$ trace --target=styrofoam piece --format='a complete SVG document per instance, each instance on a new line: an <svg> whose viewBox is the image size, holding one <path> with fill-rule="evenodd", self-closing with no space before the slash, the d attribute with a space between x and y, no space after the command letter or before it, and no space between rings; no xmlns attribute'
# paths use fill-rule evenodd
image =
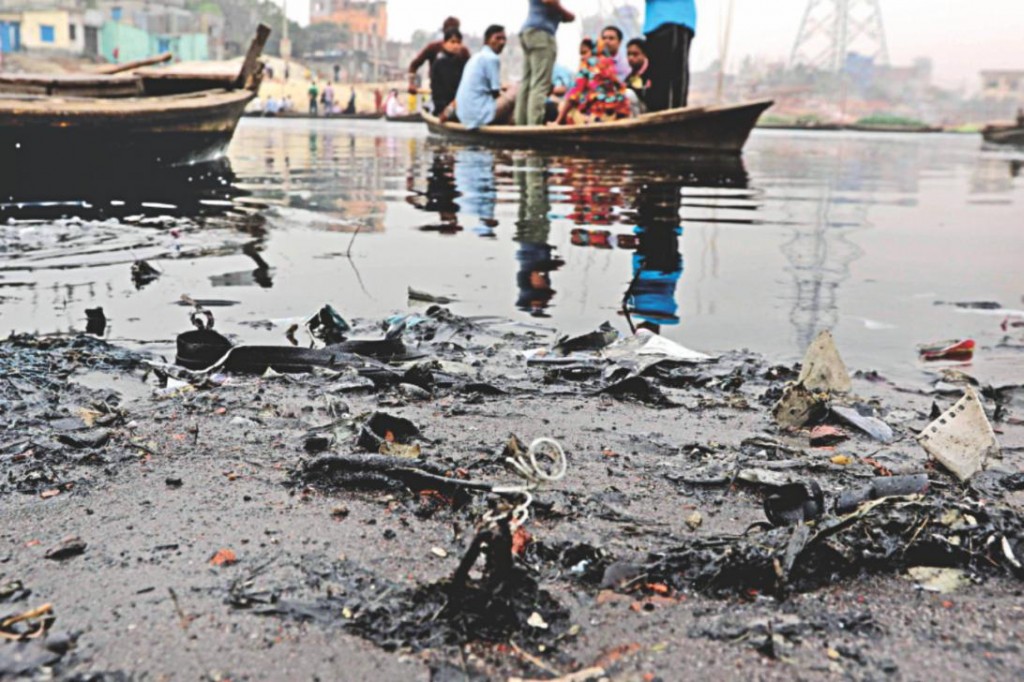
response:
<svg viewBox="0 0 1024 682"><path fill-rule="evenodd" d="M961 481L965 481L985 467L988 457L1000 457L1000 448L994 432L975 389L969 386L961 399L929 425L916 438L927 452Z"/></svg>
<svg viewBox="0 0 1024 682"><path fill-rule="evenodd" d="M802 365L802 370L797 381L813 392L848 392L852 387L850 376L846 366L840 356L832 335L828 330L824 330L816 338L807 349Z"/></svg>

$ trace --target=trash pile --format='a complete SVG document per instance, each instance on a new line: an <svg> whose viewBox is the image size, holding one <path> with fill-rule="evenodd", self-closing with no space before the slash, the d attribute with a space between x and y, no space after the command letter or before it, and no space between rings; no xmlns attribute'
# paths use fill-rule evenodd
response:
<svg viewBox="0 0 1024 682"><path fill-rule="evenodd" d="M0 415L3 421L0 461L4 473L0 480L0 495L15 492L51 497L82 483L82 477L71 472L83 466L97 471L112 463L112 449L107 447L119 426L125 423L120 394L112 390L90 389L72 380L76 375L105 373L119 376L139 371L143 366L143 357L87 336L38 338L29 336L12 336L4 342L5 353L0 353Z"/></svg>
<svg viewBox="0 0 1024 682"><path fill-rule="evenodd" d="M280 345L249 345L220 333L208 308L192 305L190 330L177 337L175 364L131 353L88 337L44 339L13 337L5 342L0 396L7 423L0 494L15 491L50 497L83 485L79 467L90 464L114 475L120 459L137 458L149 446L132 435L145 405L193 421L195 444L211 415L219 415L217 442L236 443L255 433L286 459L281 481L297 500L389 500L407 524L432 521L452 529L459 553L435 547L437 557L458 557L443 577L418 575L415 562L404 585L350 559L306 555L256 569L224 557L226 602L237 611L343 629L390 651L447 651L471 642L516 643L532 672L548 674L538 656L564 670L581 668L564 650L587 626L575 621L575 601L626 596L639 611L680 604L689 595L783 604L798 595L870 574L909 575L923 590L948 591L992 578L1024 579L1024 478L1015 448L1000 448L999 436L1021 405L1013 387L979 386L943 369L944 388L930 392L931 410L905 399L895 406L871 389L882 380L869 374L855 384L829 332L817 336L798 367L773 366L748 351L709 356L643 329L624 337L610 323L582 335L554 335L550 329L491 317L461 317L437 302L445 299L411 289L409 298L430 304L423 310L375 321L347 320L330 304L282 325ZM833 622L806 616L799 621L723 622L694 629L690 636L714 638L735 629L773 659L803 633L837 628ZM577 432L549 423L571 407L592 435L629 430L633 452L580 452ZM85 371L128 373L151 401L128 406L122 397L74 381ZM683 415L721 424L687 440L660 430ZM525 441L488 426L496 414L510 420L529 405L530 418L512 422ZM73 536L52 550L70 558L84 552L86 543ZM611 407L637 424L615 423L601 413ZM482 424L473 435L452 432L469 423ZM334 505L336 521L349 514L346 505ZM26 653L43 657L35 643Z"/></svg>

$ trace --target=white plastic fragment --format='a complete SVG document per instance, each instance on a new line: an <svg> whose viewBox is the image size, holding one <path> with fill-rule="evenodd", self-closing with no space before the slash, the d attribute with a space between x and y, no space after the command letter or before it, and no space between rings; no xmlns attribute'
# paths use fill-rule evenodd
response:
<svg viewBox="0 0 1024 682"><path fill-rule="evenodd" d="M923 430L917 438L924 449L962 482L984 469L988 458L1000 456L1000 448L975 388L969 386L960 400Z"/></svg>
<svg viewBox="0 0 1024 682"><path fill-rule="evenodd" d="M711 356L701 352L690 349L647 329L640 329L636 331L635 337L639 343L639 347L636 351L637 355L656 355L682 361L701 362L712 360Z"/></svg>
<svg viewBox="0 0 1024 682"><path fill-rule="evenodd" d="M797 381L813 392L835 392L842 393L847 392L853 387L847 367L840 356L832 335L828 330L824 330L816 338L807 349L802 365L802 369Z"/></svg>
<svg viewBox="0 0 1024 682"><path fill-rule="evenodd" d="M539 612L534 612L528 617L527 624L532 627L539 629L548 629L549 626Z"/></svg>

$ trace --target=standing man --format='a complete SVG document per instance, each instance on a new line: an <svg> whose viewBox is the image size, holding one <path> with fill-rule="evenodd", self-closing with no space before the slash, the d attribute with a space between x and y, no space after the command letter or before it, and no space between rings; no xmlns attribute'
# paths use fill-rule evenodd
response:
<svg viewBox="0 0 1024 682"><path fill-rule="evenodd" d="M509 123L515 103L514 93L502 92L500 72L500 55L507 43L507 37L503 26L491 25L485 30L485 43L482 49L469 60L465 67L462 79L457 91L454 107L459 120L467 129L473 130L485 125Z"/></svg>
<svg viewBox="0 0 1024 682"><path fill-rule="evenodd" d="M647 94L647 105L650 112L686 106L689 83L689 53L696 26L696 15L695 0L646 0L644 32L647 39L647 53L650 60L649 74L651 85Z"/></svg>
<svg viewBox="0 0 1024 682"><path fill-rule="evenodd" d="M464 63L470 59L469 49L461 44L460 22L458 18L450 16L443 23L440 38L427 43L410 63L408 69L408 93L415 95L419 93L418 71L425 64L429 64L432 69L436 60L446 52L445 45L448 41L452 31L457 32L460 37L460 45L456 56L460 57Z"/></svg>
<svg viewBox="0 0 1024 682"><path fill-rule="evenodd" d="M575 15L561 5L560 0L529 0L529 13L521 31L520 38L524 53L524 70L515 107L516 125L543 125L545 116L545 102L551 90L552 74L557 55L557 45L555 36L559 23L575 21Z"/></svg>
<svg viewBox="0 0 1024 682"><path fill-rule="evenodd" d="M431 93L433 102L433 113L439 117L455 98L464 70L469 58L468 53L462 43L463 38L461 32L456 28L446 30L441 52L432 63L430 70Z"/></svg>
<svg viewBox="0 0 1024 682"><path fill-rule="evenodd" d="M319 90L314 79L310 84L308 91L308 97L309 103L308 114L315 116L318 114L318 98Z"/></svg>

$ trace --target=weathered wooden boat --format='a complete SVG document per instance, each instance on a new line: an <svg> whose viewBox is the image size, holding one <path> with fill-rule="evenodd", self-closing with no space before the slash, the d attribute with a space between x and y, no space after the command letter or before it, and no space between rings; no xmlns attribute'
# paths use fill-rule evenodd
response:
<svg viewBox="0 0 1024 682"><path fill-rule="evenodd" d="M740 104L679 108L611 122L572 126L485 126L476 130L469 130L459 123L443 123L431 114L423 114L431 133L464 142L494 144L505 146L551 147L595 147L609 150L634 149L663 150L739 154L761 114L773 104L771 99Z"/></svg>
<svg viewBox="0 0 1024 682"><path fill-rule="evenodd" d="M985 142L992 144L1016 146L1024 147L1024 125L1006 124L991 124L984 127L981 132Z"/></svg>
<svg viewBox="0 0 1024 682"><path fill-rule="evenodd" d="M388 122L411 123L421 123L425 120L422 113L418 112L396 116L387 116L385 117Z"/></svg>
<svg viewBox="0 0 1024 682"><path fill-rule="evenodd" d="M157 96L74 96L35 94L0 94L0 171L5 179L37 173L44 181L50 172L130 172L137 168L174 166L209 161L222 156L247 105L256 96L262 73L259 57L270 31L262 25L238 73L229 87Z"/></svg>

